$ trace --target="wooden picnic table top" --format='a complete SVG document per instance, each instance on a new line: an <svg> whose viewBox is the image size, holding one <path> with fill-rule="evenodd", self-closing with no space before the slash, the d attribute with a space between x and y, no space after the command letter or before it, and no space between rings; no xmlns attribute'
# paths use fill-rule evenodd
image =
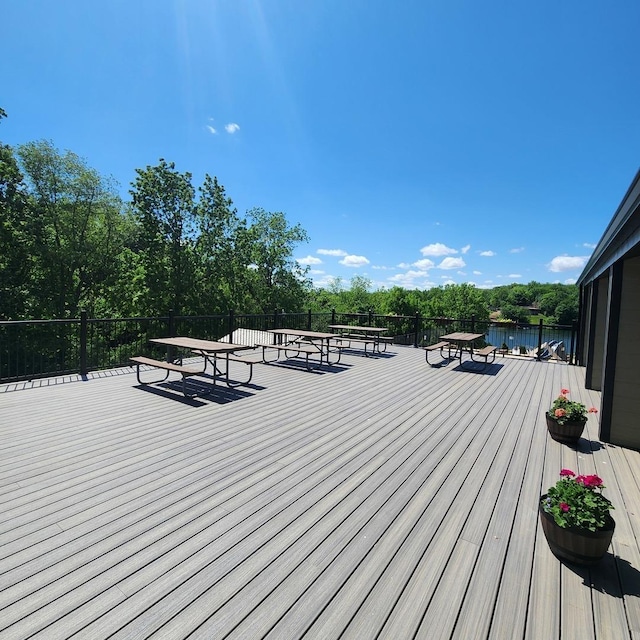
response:
<svg viewBox="0 0 640 640"><path fill-rule="evenodd" d="M473 342L475 340L484 337L485 334L472 333L466 332L455 332L440 336L440 339L444 340Z"/></svg>
<svg viewBox="0 0 640 640"><path fill-rule="evenodd" d="M325 332L320 332L288 328L283 328L279 329L269 329L268 332L278 335L292 335L314 339L328 339L335 338L337 334Z"/></svg>
<svg viewBox="0 0 640 640"><path fill-rule="evenodd" d="M332 329L358 331L370 333L382 333L387 331L387 328L373 327L364 326L360 325L349 325L333 324L328 327Z"/></svg>
<svg viewBox="0 0 640 640"><path fill-rule="evenodd" d="M155 338L149 340L153 343L185 348L195 351L205 352L210 354L215 353L229 353L239 350L251 349L252 346L230 343L213 340L207 340L194 338L183 336L175 336L177 337Z"/></svg>

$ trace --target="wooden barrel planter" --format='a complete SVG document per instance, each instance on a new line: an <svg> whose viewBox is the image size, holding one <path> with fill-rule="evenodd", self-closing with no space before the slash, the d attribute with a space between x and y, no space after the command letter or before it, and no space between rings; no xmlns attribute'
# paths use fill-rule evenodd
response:
<svg viewBox="0 0 640 640"><path fill-rule="evenodd" d="M595 564L603 558L611 542L615 527L615 521L608 515L607 520L607 525L605 529L593 532L586 529L564 528L557 525L552 515L544 511L542 503L546 498L546 494L540 497L539 512L542 528L550 548L557 558L573 563L587 566Z"/></svg>
<svg viewBox="0 0 640 640"><path fill-rule="evenodd" d="M549 434L555 440L562 443L575 445L580 438L586 424L586 419L582 421L567 421L560 425L557 420L548 412L546 414L546 421Z"/></svg>

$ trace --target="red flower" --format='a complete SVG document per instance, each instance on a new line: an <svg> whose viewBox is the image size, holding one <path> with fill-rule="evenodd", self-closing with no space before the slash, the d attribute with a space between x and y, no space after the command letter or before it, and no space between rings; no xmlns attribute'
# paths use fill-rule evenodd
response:
<svg viewBox="0 0 640 640"><path fill-rule="evenodd" d="M575 474L574 472L570 470L565 468L560 471L560 476L575 476Z"/></svg>
<svg viewBox="0 0 640 640"><path fill-rule="evenodd" d="M562 417L566 415L566 411L564 409L560 408L559 408L554 411L555 418L556 417Z"/></svg>
<svg viewBox="0 0 640 640"><path fill-rule="evenodd" d="M585 487L590 488L597 488L603 486L603 480L599 476L595 475L590 475L582 477L584 478L582 483Z"/></svg>
<svg viewBox="0 0 640 640"><path fill-rule="evenodd" d="M588 409L589 414L590 413L598 413L598 410L594 407L592 407Z"/></svg>
<svg viewBox="0 0 640 640"><path fill-rule="evenodd" d="M570 509L569 505L568 504L564 502L560 502L559 506L562 511L564 512L568 512Z"/></svg>
<svg viewBox="0 0 640 640"><path fill-rule="evenodd" d="M564 397L565 396L571 392L568 389L564 388L561 389L561 393Z"/></svg>

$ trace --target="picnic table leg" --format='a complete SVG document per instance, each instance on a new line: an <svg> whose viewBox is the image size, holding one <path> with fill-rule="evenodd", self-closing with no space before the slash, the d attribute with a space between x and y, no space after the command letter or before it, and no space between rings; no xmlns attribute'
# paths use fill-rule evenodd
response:
<svg viewBox="0 0 640 640"><path fill-rule="evenodd" d="M248 385L251 381L253 373L253 362L247 361L243 363L249 367L249 378L245 381L235 382L231 382L230 376L229 365L230 358L228 353L225 358L226 362L225 371L225 382L229 388L235 388L244 385Z"/></svg>

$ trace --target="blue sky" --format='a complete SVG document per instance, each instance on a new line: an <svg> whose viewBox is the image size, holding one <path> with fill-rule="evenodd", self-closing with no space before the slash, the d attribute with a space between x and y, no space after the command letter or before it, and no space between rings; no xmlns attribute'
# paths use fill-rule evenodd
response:
<svg viewBox="0 0 640 640"><path fill-rule="evenodd" d="M10 144L46 139L81 156L102 175L113 176L125 198L136 170L166 158L200 184L206 172L218 178L241 215L254 206L285 213L290 224L301 224L311 241L297 249L295 257L310 266L315 284L322 287L338 276L347 284L356 275L370 279L375 287L429 288L451 282L488 287L516 282L574 282L638 170L640 142L640 86L638 79L640 4L637 0L540 2L513 0L232 0L23 0L2 3L2 38L0 42L0 105L10 116L0 124L0 141Z"/></svg>

